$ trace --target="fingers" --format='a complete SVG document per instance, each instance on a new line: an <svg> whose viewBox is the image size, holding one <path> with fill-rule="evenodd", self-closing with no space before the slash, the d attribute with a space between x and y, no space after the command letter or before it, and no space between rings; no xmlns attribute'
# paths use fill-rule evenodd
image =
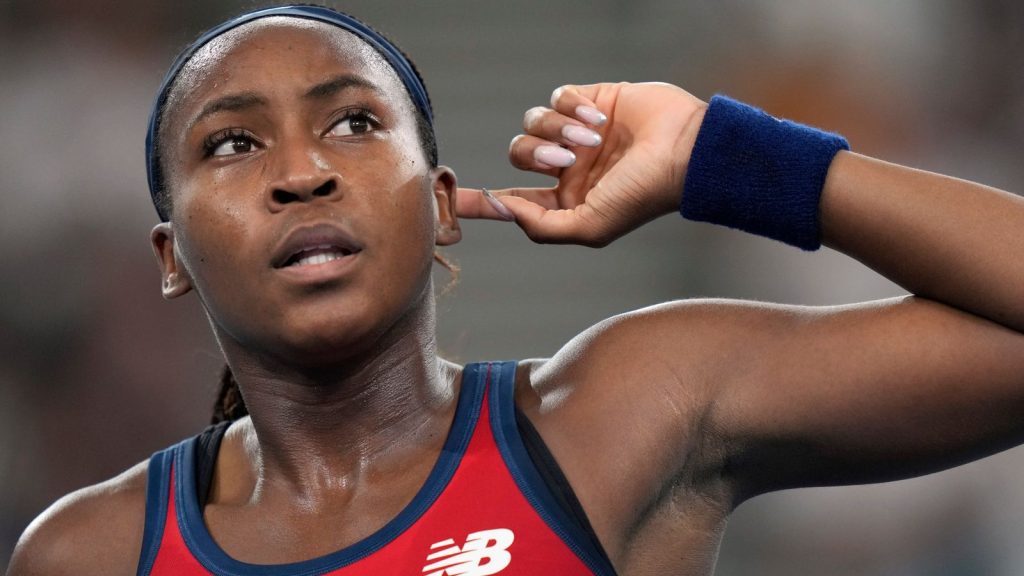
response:
<svg viewBox="0 0 1024 576"><path fill-rule="evenodd" d="M518 135L511 141L509 149L509 159L511 164L518 169L532 171L558 178L561 170L574 164L576 160L576 156L572 151L557 145L547 140L531 135Z"/></svg>
<svg viewBox="0 0 1024 576"><path fill-rule="evenodd" d="M563 85L553 91L550 102L550 108L565 116L576 118L583 122L592 126L599 127L607 122L607 116L594 104L601 85Z"/></svg>
<svg viewBox="0 0 1024 576"><path fill-rule="evenodd" d="M545 107L536 107L525 112L523 125L524 131L528 134L567 146L578 146L595 147L601 144L602 138L598 132L588 127L582 122Z"/></svg>
<svg viewBox="0 0 1024 576"><path fill-rule="evenodd" d="M543 210L558 208L558 203L553 189L547 188L517 188L490 190L490 200L481 189L469 188L459 188L456 195L456 206L457 214L460 218L503 220L509 221L517 219L516 210L509 208L509 204L515 204L518 209L527 204L535 205ZM521 200L522 204L516 204L516 200ZM506 200L515 198L510 202Z"/></svg>
<svg viewBox="0 0 1024 576"><path fill-rule="evenodd" d="M599 219L589 205L581 204L572 209L549 209L520 197L506 196L502 201L516 216L515 222L533 242L556 244L579 244L594 247L606 246L614 237L603 232L605 228L596 223Z"/></svg>
<svg viewBox="0 0 1024 576"><path fill-rule="evenodd" d="M571 242L574 236L573 231L578 223L574 215L576 210L558 209L552 189L507 189L495 191L495 195L500 196L500 200L493 195L489 198L482 190L479 195L479 203L497 203L502 207L488 206L487 210L493 210L497 215L503 211L513 214L513 218L496 218L513 221L534 241L552 243ZM462 188L458 193L462 195Z"/></svg>
<svg viewBox="0 0 1024 576"><path fill-rule="evenodd" d="M603 137L595 128L607 122L607 117L598 110L592 99L597 96L600 85L577 86L567 85L555 90L551 98L552 108L536 106L525 113L523 122L524 134L515 137L510 144L509 155L511 163L517 168L545 174L554 177L559 177L561 169L571 166L576 162L576 155L570 148L597 148L603 143Z"/></svg>
<svg viewBox="0 0 1024 576"><path fill-rule="evenodd" d="M559 244L573 243L596 247L605 245L616 236L608 233L610 227L601 224L602 217L590 206L583 204L570 209L560 208L554 188L515 188L495 190L485 194L482 189L459 188L457 194L457 209L459 217L514 221L534 242ZM507 217L506 213L512 213L512 218Z"/></svg>
<svg viewBox="0 0 1024 576"><path fill-rule="evenodd" d="M511 163L518 168L558 177L562 168L567 168L575 163L576 155L570 148L580 147L595 148L602 144L603 137L595 128L607 122L607 117L596 108L588 93L597 94L597 86L578 86L566 85L555 90L551 98L553 108L535 107L527 111L524 116L523 127L525 133L514 138L510 145L509 154Z"/></svg>

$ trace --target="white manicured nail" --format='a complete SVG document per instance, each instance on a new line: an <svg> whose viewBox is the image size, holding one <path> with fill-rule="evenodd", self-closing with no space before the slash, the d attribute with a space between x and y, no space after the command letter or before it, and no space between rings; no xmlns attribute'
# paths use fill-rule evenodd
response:
<svg viewBox="0 0 1024 576"><path fill-rule="evenodd" d="M516 219L514 214L501 202L489 192L486 188L482 188L481 191L483 195L488 202L501 217L507 221L515 221Z"/></svg>
<svg viewBox="0 0 1024 576"><path fill-rule="evenodd" d="M596 132L585 127L574 125L565 125L562 130L563 137L572 142L579 145L592 147L600 144L602 140L600 135Z"/></svg>
<svg viewBox="0 0 1024 576"><path fill-rule="evenodd" d="M600 126L604 124L607 120L607 116L595 108L588 106L580 105L575 110L576 116L581 120L591 125Z"/></svg>
<svg viewBox="0 0 1024 576"><path fill-rule="evenodd" d="M548 166L561 168L570 166L575 163L576 157L572 152L566 149L557 146L543 145L536 148L534 152L534 156L537 161Z"/></svg>

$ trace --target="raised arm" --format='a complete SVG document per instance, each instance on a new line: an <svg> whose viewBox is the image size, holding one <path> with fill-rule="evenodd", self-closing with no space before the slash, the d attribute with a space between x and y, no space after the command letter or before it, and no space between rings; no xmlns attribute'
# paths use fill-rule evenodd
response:
<svg viewBox="0 0 1024 576"><path fill-rule="evenodd" d="M829 169L820 207L823 241L875 269L913 293L914 297L852 307L769 314L768 334L757 357L760 367L753 378L739 379L722 387L716 400L716 418L730 445L731 462L748 494L790 486L884 480L928 472L976 458L1024 441L1024 242L1024 199L987 187L843 152L837 155Z"/></svg>
<svg viewBox="0 0 1024 576"><path fill-rule="evenodd" d="M842 153L831 166L822 199L821 211L823 242L859 260L919 296L930 298L1001 324L1018 332L1024 332L1024 198L975 183L899 166L857 155Z"/></svg>
<svg viewBox="0 0 1024 576"><path fill-rule="evenodd" d="M883 481L943 468L1024 442L1024 202L1019 196L951 178L901 167L844 151L828 163L815 225L820 225L820 241L854 257L907 289L915 296L847 307L817 308L706 301L673 303L630 314L600 325L555 359L570 365L582 358L593 364L615 364L618 374L642 374L642 378L619 385L580 386L581 409L599 412L627 399L643 405L652 396L643 426L657 429L666 449L642 434L630 440L649 443L645 455L655 483L678 482L680 475L692 473L693 466L705 468L735 504L756 493L793 486ZM506 189L495 192L530 237L542 242L568 242L599 246L658 216L674 212L683 198L693 144L701 132L706 105L675 86L611 84L567 88L555 92L551 109L534 109L526 117L526 134L513 142L510 153L514 165L560 178L553 189ZM474 189L461 190L460 209L465 216L500 217ZM542 146L567 145L576 155L559 168L538 161L551 152L537 153ZM604 140L590 145L565 140L566 125L595 129ZM671 461L680 461L679 445L664 441L666 434L684 438L697 458L686 460L690 473ZM777 211L771 197L746 198L756 213ZM578 113L579 106L592 106L605 113L603 124ZM728 144L743 151L743 136Z"/></svg>

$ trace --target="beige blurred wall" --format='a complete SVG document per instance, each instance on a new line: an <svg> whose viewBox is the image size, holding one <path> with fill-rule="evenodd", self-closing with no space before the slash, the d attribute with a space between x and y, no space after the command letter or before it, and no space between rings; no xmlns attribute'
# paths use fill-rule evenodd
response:
<svg viewBox="0 0 1024 576"><path fill-rule="evenodd" d="M176 51L202 29L239 10L240 2L4 1L0 5L0 558L4 566L17 537L31 519L64 492L110 477L156 450L200 430L207 419L220 360L196 300L163 302L147 236L156 219L146 192L142 142L153 93ZM552 89L562 83L659 80L678 84L704 98L721 91L785 116L845 133L856 150L1021 192L1024 188L1024 7L1015 1L792 1L774 2L633 0L483 2L443 0L400 3L364 0L331 4L366 19L398 41L423 71L435 105L442 162L453 166L465 185L497 187L545 180L519 174L505 163L505 151L527 108L546 102ZM843 256L827 251L809 255L773 242L666 217L603 250L534 246L507 224L466 222L465 241L448 252L463 266L460 284L440 302L441 347L457 361L550 355L576 332L611 314L674 298L724 296L813 304L843 303L900 294L901 290ZM1018 575L1024 573L1024 538L1018 529L1024 519L1024 453L1019 449L951 472L883 486L797 491L759 498L738 510L723 545L718 574Z"/></svg>

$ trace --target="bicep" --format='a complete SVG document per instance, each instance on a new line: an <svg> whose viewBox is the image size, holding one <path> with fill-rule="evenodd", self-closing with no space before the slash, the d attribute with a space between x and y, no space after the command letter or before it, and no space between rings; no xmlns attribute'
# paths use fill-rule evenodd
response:
<svg viewBox="0 0 1024 576"><path fill-rule="evenodd" d="M719 434L726 457L722 471L735 482L738 500L763 492L791 487L887 481L947 468L1009 447L1024 439L1024 335L994 323L928 300L911 297L847 307L820 309L785 307L763 310L741 346L732 348L744 370L722 381L711 401L713 429Z"/></svg>

